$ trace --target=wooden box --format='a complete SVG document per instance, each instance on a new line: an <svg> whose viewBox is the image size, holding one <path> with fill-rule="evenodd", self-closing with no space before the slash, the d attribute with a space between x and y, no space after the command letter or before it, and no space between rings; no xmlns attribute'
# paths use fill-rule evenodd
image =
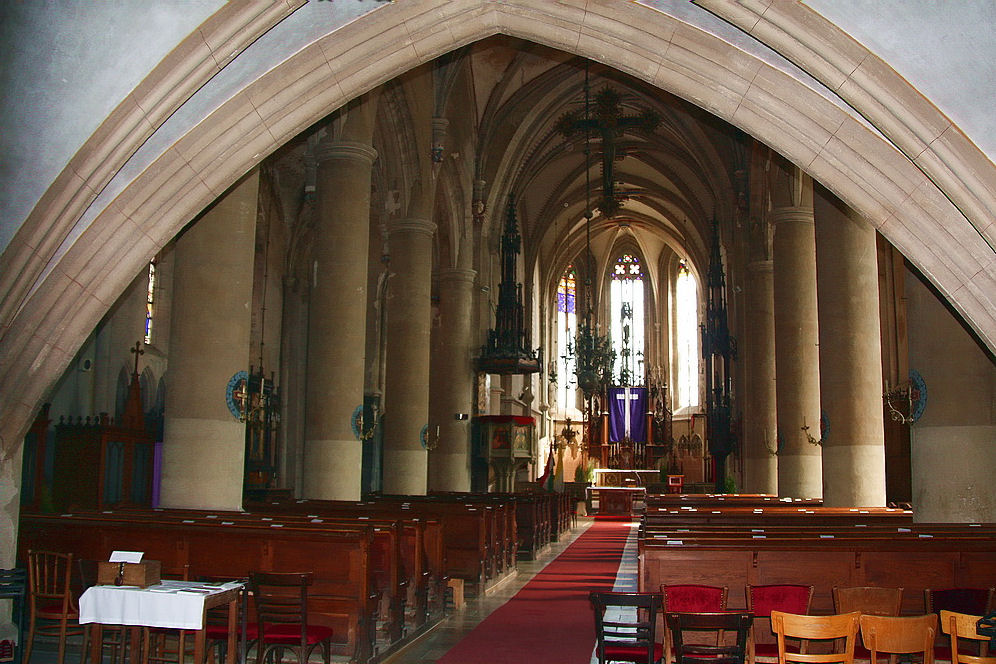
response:
<svg viewBox="0 0 996 664"><path fill-rule="evenodd" d="M161 579L161 561L147 560L138 563L122 563L99 561L98 566L97 583L101 585L120 585L144 587L159 584ZM121 583L115 583L120 574L121 576Z"/></svg>

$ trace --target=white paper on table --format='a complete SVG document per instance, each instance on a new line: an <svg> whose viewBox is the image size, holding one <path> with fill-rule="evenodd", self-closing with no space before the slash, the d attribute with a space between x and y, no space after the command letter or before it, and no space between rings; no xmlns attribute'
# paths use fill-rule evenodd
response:
<svg viewBox="0 0 996 664"><path fill-rule="evenodd" d="M145 552L123 551L113 551L109 559L109 562L126 563L140 563Z"/></svg>

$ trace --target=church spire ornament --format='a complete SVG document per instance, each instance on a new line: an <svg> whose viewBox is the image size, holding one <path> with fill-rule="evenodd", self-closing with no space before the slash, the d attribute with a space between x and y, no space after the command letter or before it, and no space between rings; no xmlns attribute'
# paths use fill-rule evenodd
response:
<svg viewBox="0 0 996 664"><path fill-rule="evenodd" d="M725 276L720 245L718 221L714 218L706 291L706 321L702 328L702 350L705 363L707 428L708 447L715 463L715 489L717 493L723 492L726 476L726 458L735 451L737 442L732 420L732 362L736 359L737 351L736 339L730 333L728 323Z"/></svg>
<svg viewBox="0 0 996 664"><path fill-rule="evenodd" d="M477 364L480 371L497 374L528 374L540 372L541 364L539 351L531 349L531 336L526 326L522 296L522 284L516 282L517 257L521 250L521 237L518 230L513 196L509 195L506 222L500 248L502 277L499 286L494 328L488 332L487 342L482 348Z"/></svg>

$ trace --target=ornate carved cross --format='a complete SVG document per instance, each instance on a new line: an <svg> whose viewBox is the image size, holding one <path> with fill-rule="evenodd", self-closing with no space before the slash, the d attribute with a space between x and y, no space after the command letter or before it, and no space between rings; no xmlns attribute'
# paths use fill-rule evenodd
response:
<svg viewBox="0 0 996 664"><path fill-rule="evenodd" d="M620 209L623 196L616 196L614 188L613 163L617 158L617 142L627 130L642 130L652 133L660 123L660 117L651 109L643 109L639 115L624 115L621 106L621 94L609 87L605 87L595 95L593 114L586 113L586 109L581 109L567 113L558 120L556 128L567 140L580 133L592 130L600 134L602 149L602 197L597 204L603 215L610 218L616 215Z"/></svg>

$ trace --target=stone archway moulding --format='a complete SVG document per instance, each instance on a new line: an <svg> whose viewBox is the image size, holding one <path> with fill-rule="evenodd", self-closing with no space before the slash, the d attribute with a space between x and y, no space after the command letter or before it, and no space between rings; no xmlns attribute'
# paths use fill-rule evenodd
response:
<svg viewBox="0 0 996 664"><path fill-rule="evenodd" d="M800 165L859 212L933 280L991 348L996 348L996 314L987 294L996 292L993 251L945 193L891 144L809 88L724 41L646 6L622 1L556 3L545 0L465 1L428 0L383 6L319 40L251 83L168 147L111 202L61 255L38 256L30 246L8 247L3 263L12 267L40 260L51 268L30 287L6 322L0 358L0 390L7 402L0 419L5 459L16 449L38 405L91 330L146 261L200 211L275 149L327 113L400 73L463 45L501 32L603 62L686 99L746 131ZM42 234L55 224L65 204L29 219L27 233ZM53 184L44 200L71 198L74 182Z"/></svg>

